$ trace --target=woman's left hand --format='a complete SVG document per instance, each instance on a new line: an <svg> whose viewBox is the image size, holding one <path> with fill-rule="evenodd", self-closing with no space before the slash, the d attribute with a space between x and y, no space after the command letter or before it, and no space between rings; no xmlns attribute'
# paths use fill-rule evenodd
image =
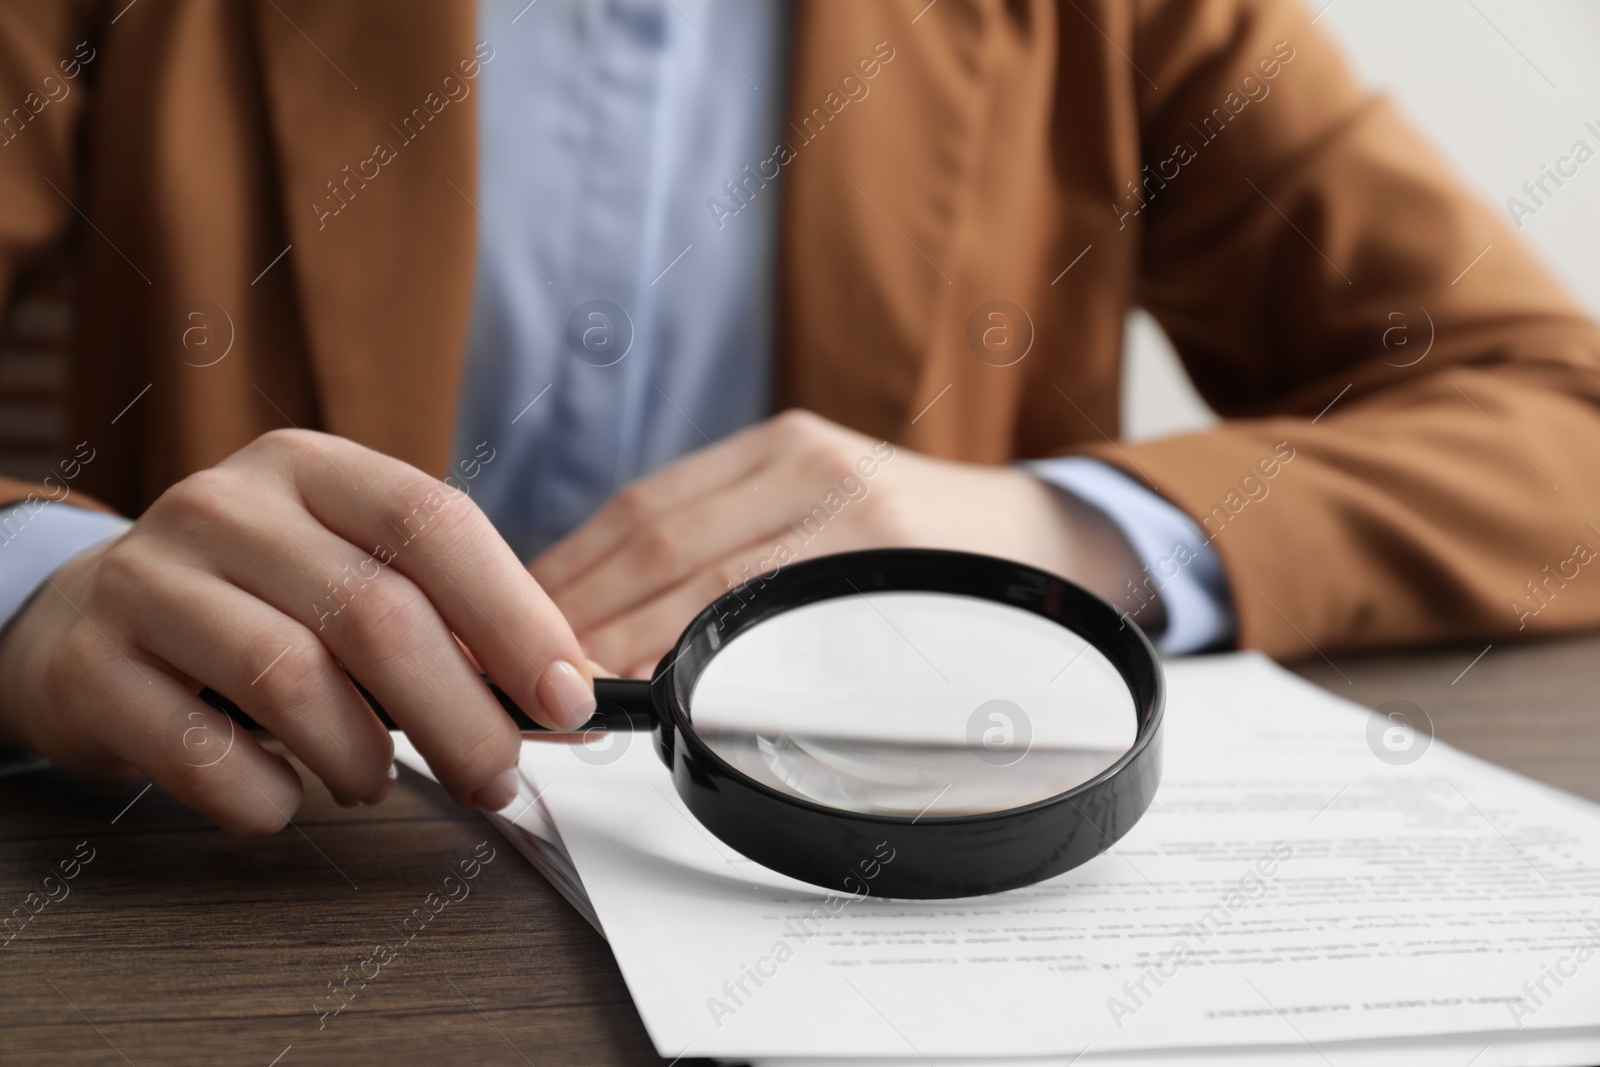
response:
<svg viewBox="0 0 1600 1067"><path fill-rule="evenodd" d="M1101 512L1019 469L940 460L867 437L806 411L790 410L702 450L631 486L532 564L529 570L567 618L591 658L626 675L646 676L697 612L737 583L813 556L878 547L933 547L972 551L1019 560L1062 575L1116 601L1128 580L1141 576L1139 560L1115 526Z"/></svg>

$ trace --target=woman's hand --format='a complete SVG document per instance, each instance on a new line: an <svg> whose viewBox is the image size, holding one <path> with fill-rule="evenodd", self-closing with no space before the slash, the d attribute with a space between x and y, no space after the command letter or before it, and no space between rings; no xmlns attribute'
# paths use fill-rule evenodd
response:
<svg viewBox="0 0 1600 1067"><path fill-rule="evenodd" d="M516 795L519 732L478 676L467 649L513 699L543 724L562 728L586 721L595 706L586 661L570 626L465 494L399 461L333 436L276 430L219 464L173 485L123 536L62 566L0 636L0 739L37 751L68 772L115 783L145 776L233 834L273 833L284 826L301 802L303 785L287 760L263 748L195 695L205 685L229 697L284 744L345 804L380 801L392 785L392 741L345 674L358 678L404 730L458 803L500 808Z"/></svg>
<svg viewBox="0 0 1600 1067"><path fill-rule="evenodd" d="M1106 597L1121 597L1125 581L1140 575L1138 559L1114 526L1099 511L1017 469L938 460L868 438L808 412L792 410L694 454L625 490L580 528L535 561L530 570L568 619L593 659L627 674L646 675L692 617L733 585L800 559L865 548L900 546L963 549L1027 562L1075 580Z"/></svg>

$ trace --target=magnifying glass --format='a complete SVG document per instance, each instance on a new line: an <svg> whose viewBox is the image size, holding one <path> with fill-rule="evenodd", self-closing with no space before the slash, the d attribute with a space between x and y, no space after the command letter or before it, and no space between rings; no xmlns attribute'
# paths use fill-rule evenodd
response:
<svg viewBox="0 0 1600 1067"><path fill-rule="evenodd" d="M995 893L1032 884L1077 867L1115 844L1148 809L1159 782L1165 682L1149 639L1105 601L1056 575L1013 561L946 550L884 549L825 556L751 579L720 597L691 622L648 680L596 679L597 712L580 732L651 731L683 804L717 839L772 870L830 890L914 899L954 898ZM501 704L526 733L547 733L490 682ZM207 689L200 696L248 728L256 725L231 702ZM398 728L363 689L385 726Z"/></svg>

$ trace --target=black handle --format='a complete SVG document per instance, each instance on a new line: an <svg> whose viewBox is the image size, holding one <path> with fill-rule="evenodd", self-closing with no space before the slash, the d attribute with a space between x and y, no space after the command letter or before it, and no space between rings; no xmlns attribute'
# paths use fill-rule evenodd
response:
<svg viewBox="0 0 1600 1067"><path fill-rule="evenodd" d="M651 731L658 721L650 698L650 682L645 680L614 678L596 678L594 684L598 707L594 716L576 732L598 729L625 731ZM201 699L245 728L252 730L264 729L235 703L211 689L205 688L198 693ZM500 704L523 732L546 732L547 728L537 723L484 674L483 680ZM385 727L391 730L401 729L371 694L353 677L352 682Z"/></svg>

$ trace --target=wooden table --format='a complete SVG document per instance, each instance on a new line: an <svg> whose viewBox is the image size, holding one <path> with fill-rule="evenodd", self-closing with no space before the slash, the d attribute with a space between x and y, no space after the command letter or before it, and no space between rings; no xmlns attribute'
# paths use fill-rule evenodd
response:
<svg viewBox="0 0 1600 1067"><path fill-rule="evenodd" d="M43 771L0 780L0 915L17 905L85 841L95 856L68 885L71 895L49 904L0 951L0 1062L11 1064L257 1065L358 1064L659 1064L605 943L481 816L456 809L430 784L406 772L392 800L377 809L341 810L312 779L295 827L270 840L232 841L158 791L95 792ZM1441 740L1600 801L1600 636L1531 645L1465 649L1308 661L1295 669L1335 692L1371 706L1403 698L1423 707ZM401 944L401 922L485 841L497 852L471 884L471 896L446 906L390 962L363 966L378 943ZM334 1002L329 988L359 970L375 977L363 988L352 979L349 1005L339 1015L318 1019Z"/></svg>

